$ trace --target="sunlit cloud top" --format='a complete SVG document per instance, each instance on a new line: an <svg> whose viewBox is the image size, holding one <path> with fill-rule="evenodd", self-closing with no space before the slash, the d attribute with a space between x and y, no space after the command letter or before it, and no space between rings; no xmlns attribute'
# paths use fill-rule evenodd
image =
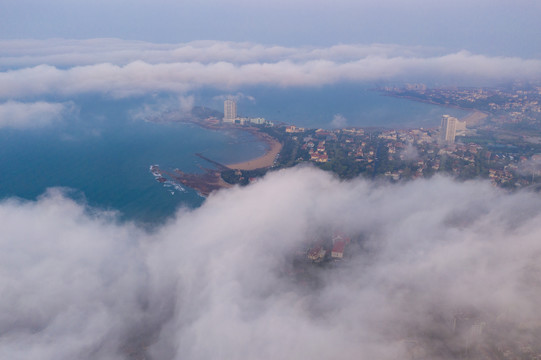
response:
<svg viewBox="0 0 541 360"><path fill-rule="evenodd" d="M309 168L297 168L273 173L252 186L217 192L198 210L181 210L170 222L149 233L128 224L118 224L107 212L90 211L53 189L35 202L0 201L3 235L0 239L0 284L2 291L0 306L1 354L8 358L73 359L113 359L146 358L165 359L326 359L337 358L410 359L412 346L423 350L426 359L456 360L458 351L473 344L500 351L503 336L506 344L537 345L541 316L538 310L540 265L541 203L538 195L524 192L509 194L482 182L457 183L440 177L398 185L379 185L359 179L344 183L327 173ZM295 259L311 244L337 230L352 236L344 261L325 268ZM463 326L456 326L465 310L471 320ZM477 335L472 330L476 324L484 327Z"/></svg>
<svg viewBox="0 0 541 360"><path fill-rule="evenodd" d="M469 84L518 80L535 80L541 78L541 60L515 57L493 57L462 51L447 54L440 49L383 44L367 45L345 44L327 47L298 47L268 46L260 44L211 41L204 41L170 45L125 41L114 39L95 39L86 41L66 40L44 40L3 41L0 62L5 70L0 73L0 98L11 99L49 95L69 96L90 93L100 93L117 97L163 92L185 93L198 88L207 87L232 90L245 86L320 86L345 82L404 81L433 81L445 84Z"/></svg>

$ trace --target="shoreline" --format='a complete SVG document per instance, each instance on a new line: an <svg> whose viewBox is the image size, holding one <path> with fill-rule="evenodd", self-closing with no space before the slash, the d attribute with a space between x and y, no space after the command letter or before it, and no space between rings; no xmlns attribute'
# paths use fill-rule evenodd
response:
<svg viewBox="0 0 541 360"><path fill-rule="evenodd" d="M209 123L204 120L185 119L179 122L193 124L209 130L221 131L225 129L231 129L249 132L268 145L269 149L262 155L256 158L241 162L228 164L223 165L232 170L254 170L262 168L268 168L274 165L274 162L277 156L280 152L282 148L282 144L276 139L269 135L260 131L260 129L252 127L242 127L213 123Z"/></svg>
<svg viewBox="0 0 541 360"><path fill-rule="evenodd" d="M459 119L462 121L466 121L477 122L483 120L491 114L484 111L472 108L466 108L451 104L444 104L429 100L430 99L423 99L411 96L385 92L383 92L383 96L387 96L402 99L428 104L446 108L451 108L466 111L470 113Z"/></svg>
<svg viewBox="0 0 541 360"><path fill-rule="evenodd" d="M150 169L154 169L159 176L165 175L177 182L196 191L198 195L205 198L215 191L221 189L234 187L222 179L221 173L226 170L240 170L247 171L259 169L266 169L272 167L278 155L282 149L282 145L278 140L255 127L241 127L221 124L213 121L194 119L184 119L175 121L182 123L195 125L213 131L222 131L230 129L248 132L269 146L269 147L263 155L246 161L229 164L222 164L217 162L198 153L194 154L204 160L214 165L215 169L205 169L203 174L186 173L179 169L175 169L172 173L163 171L156 165Z"/></svg>
<svg viewBox="0 0 541 360"><path fill-rule="evenodd" d="M249 160L242 162L230 164L226 164L227 167L233 170L253 170L263 168L268 168L274 165L274 162L277 156L280 152L282 148L282 144L271 136L256 130L249 131L251 130L245 129L256 136L270 147L262 156Z"/></svg>
<svg viewBox="0 0 541 360"><path fill-rule="evenodd" d="M462 121L466 122L467 125L479 125L490 115L485 112L475 109L471 112L471 113L460 119Z"/></svg>
<svg viewBox="0 0 541 360"><path fill-rule="evenodd" d="M428 99L424 99L412 96L392 93L388 93L384 92L382 96L387 96L396 98L400 99L404 99L417 102L444 107L457 109L467 111L473 111L476 109L468 108L464 108L457 105L449 104L444 104L433 101Z"/></svg>

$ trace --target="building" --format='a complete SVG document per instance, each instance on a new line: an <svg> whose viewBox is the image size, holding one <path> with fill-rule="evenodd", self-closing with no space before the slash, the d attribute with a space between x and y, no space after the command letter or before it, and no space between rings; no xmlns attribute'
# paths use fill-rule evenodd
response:
<svg viewBox="0 0 541 360"><path fill-rule="evenodd" d="M441 141L448 144L452 144L455 142L456 130L458 119L449 115L443 115L442 117L440 131L440 135Z"/></svg>
<svg viewBox="0 0 541 360"><path fill-rule="evenodd" d="M224 101L224 115L223 122L232 123L234 123L237 117L237 113L236 102L233 100L229 99Z"/></svg>
<svg viewBox="0 0 541 360"><path fill-rule="evenodd" d="M467 130L466 121L459 121L459 119L456 123L456 136L465 136Z"/></svg>
<svg viewBox="0 0 541 360"><path fill-rule="evenodd" d="M244 125L249 123L250 122L250 118L242 117L238 117L234 119L234 123L240 125Z"/></svg>
<svg viewBox="0 0 541 360"><path fill-rule="evenodd" d="M308 255L308 259L309 259L315 262L320 262L324 259L327 252L323 246L319 244L309 250Z"/></svg>
<svg viewBox="0 0 541 360"><path fill-rule="evenodd" d="M300 133L305 131L305 129L303 128L297 127L294 125L289 125L291 126L287 126L285 130L287 134L288 133Z"/></svg>
<svg viewBox="0 0 541 360"><path fill-rule="evenodd" d="M334 242L333 247L331 253L331 257L334 259L342 259L344 254L344 250L346 245L346 241L344 240L339 240Z"/></svg>
<svg viewBox="0 0 541 360"><path fill-rule="evenodd" d="M345 247L350 241L350 239L344 235L340 234L335 234L332 239L333 247L332 246L331 257L332 259L337 260L343 259Z"/></svg>
<svg viewBox="0 0 541 360"><path fill-rule="evenodd" d="M268 122L263 118L260 117L256 118L250 118L250 122L256 124L260 125L264 125Z"/></svg>

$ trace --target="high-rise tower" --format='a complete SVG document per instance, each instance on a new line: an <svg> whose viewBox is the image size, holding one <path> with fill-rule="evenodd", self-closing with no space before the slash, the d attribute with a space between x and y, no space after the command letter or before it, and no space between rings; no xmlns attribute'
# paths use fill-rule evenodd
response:
<svg viewBox="0 0 541 360"><path fill-rule="evenodd" d="M449 115L443 115L441 123L440 134L442 141L448 144L453 144L455 140L457 123L458 119Z"/></svg>
<svg viewBox="0 0 541 360"><path fill-rule="evenodd" d="M234 123L237 117L236 101L232 100L229 99L224 101L224 116L223 121L226 122Z"/></svg>

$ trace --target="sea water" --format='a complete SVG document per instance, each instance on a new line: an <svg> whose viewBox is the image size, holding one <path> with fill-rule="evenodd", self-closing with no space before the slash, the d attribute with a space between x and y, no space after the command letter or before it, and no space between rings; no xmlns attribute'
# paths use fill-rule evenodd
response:
<svg viewBox="0 0 541 360"><path fill-rule="evenodd" d="M118 211L120 219L152 224L162 222L182 206L194 208L200 206L204 199L191 189L159 183L149 170L150 165L157 164L164 170L172 171L176 168L186 172L200 172L213 166L195 155L199 153L220 163L236 163L260 156L266 151L267 146L250 133L238 130L221 131L205 129L192 124L147 122L133 115L147 102L156 102L150 98L109 99L98 96L83 96L72 100L78 110L53 125L37 129L0 129L0 199L15 197L30 200L38 199L48 188L59 187L67 190L67 194L95 208ZM438 125L442 114L447 113L461 118L466 111L446 108L385 96L361 86L345 85L308 89L247 88L233 94L238 96L238 114L246 116L261 116L273 121L289 123L307 127L332 127L332 118L340 113L348 126L431 127ZM195 103L222 111L225 92L205 90L194 93Z"/></svg>
<svg viewBox="0 0 541 360"><path fill-rule="evenodd" d="M131 110L138 107L137 102L125 100L86 99L75 101L80 111L55 125L39 129L0 129L0 169L0 199L15 197L31 200L38 198L49 188L58 187L68 190L68 195L84 201L90 206L119 212L120 219L149 223L161 222L172 214L179 206L197 207L205 200L193 190L158 183L148 168L156 163L164 170L172 171L177 168L187 172L200 172L213 166L198 157L194 153L200 153L219 162L232 163L247 160L265 153L267 146L251 134L240 130L218 131L205 129L191 124L173 123L156 123L133 119Z"/></svg>
<svg viewBox="0 0 541 360"><path fill-rule="evenodd" d="M332 121L337 116L341 116L343 120L338 123L353 127L421 128L439 127L442 115L447 114L460 118L466 116L469 112L465 110L441 106L388 96L381 92L373 90L375 85L371 86L354 84L341 84L307 88L302 87L284 88L255 87L245 88L239 91L228 93L216 91L200 91L197 95L198 101L216 109L223 109L223 98L230 94L237 98L237 111L239 116L254 117L262 117L275 122L282 122L303 127L320 128L333 128L338 126Z"/></svg>

